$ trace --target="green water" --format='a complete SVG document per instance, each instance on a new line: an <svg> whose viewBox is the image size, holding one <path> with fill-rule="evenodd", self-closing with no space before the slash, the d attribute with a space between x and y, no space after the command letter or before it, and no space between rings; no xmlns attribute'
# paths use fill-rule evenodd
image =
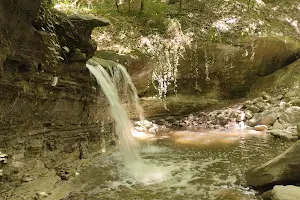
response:
<svg viewBox="0 0 300 200"><path fill-rule="evenodd" d="M135 168L139 174L145 174L145 180L138 180L134 179L128 170L124 169L122 162L122 156L117 151L108 153L95 162L95 164L77 177L73 186L84 185L83 189L73 194L74 197L81 197L88 200L119 199L170 200L194 199L205 200L216 199L220 195L219 199L260 199L253 190L242 186L245 182L244 177L244 173L249 167L259 165L284 151L292 143L276 140L264 133L247 133L235 132L235 133L188 131L183 132L179 131L174 131L156 138L142 142L140 149L141 155L147 166L146 169ZM151 173L154 178L152 182L151 178Z"/></svg>

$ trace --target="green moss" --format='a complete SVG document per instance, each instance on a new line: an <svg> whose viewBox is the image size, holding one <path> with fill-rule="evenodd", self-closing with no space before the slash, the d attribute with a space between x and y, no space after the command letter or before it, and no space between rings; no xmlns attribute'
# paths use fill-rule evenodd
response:
<svg viewBox="0 0 300 200"><path fill-rule="evenodd" d="M299 90L300 82L300 60L298 60L290 65L283 68L268 76L260 78L260 80L255 83L251 89L250 96L256 96L260 94L260 93L264 91L275 95L286 93L286 92L291 91Z"/></svg>

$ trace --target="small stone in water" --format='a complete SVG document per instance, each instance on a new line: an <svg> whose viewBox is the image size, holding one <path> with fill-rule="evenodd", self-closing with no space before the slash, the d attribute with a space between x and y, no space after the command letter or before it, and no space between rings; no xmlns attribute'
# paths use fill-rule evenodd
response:
<svg viewBox="0 0 300 200"><path fill-rule="evenodd" d="M264 131L268 130L268 127L265 125L256 125L254 128L254 130L259 131Z"/></svg>
<svg viewBox="0 0 300 200"><path fill-rule="evenodd" d="M47 197L49 195L45 192L41 191L36 193L38 194L37 195L40 197Z"/></svg>

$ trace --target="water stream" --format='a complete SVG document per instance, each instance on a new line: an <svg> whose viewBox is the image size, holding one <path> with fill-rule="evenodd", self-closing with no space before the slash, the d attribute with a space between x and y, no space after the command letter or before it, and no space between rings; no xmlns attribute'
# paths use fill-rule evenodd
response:
<svg viewBox="0 0 300 200"><path fill-rule="evenodd" d="M94 164L78 176L72 183L74 190L80 189L73 195L81 197L87 200L104 200L109 199L114 200L121 199L166 200L198 199L202 200L243 199L247 200L251 199L256 200L260 198L255 191L245 187L244 173L249 168L267 161L284 151L291 143L276 140L267 133L241 129L221 131L215 130L172 130L148 133L142 130L153 130L134 127L118 95L120 92L117 87L121 88L128 98L127 103L134 103L136 110L141 111L136 91L125 68L113 62L94 59L88 61L87 67L97 80L109 102L112 116L115 121L115 127L120 143L120 151L110 151L96 159ZM142 136L138 146L133 134L137 137ZM140 119L144 120L142 111L139 115ZM101 65L108 67L107 72ZM154 124L148 122L148 127ZM136 124L143 125L143 121Z"/></svg>
<svg viewBox="0 0 300 200"><path fill-rule="evenodd" d="M251 199L256 200L260 198L255 191L243 186L245 182L244 178L244 174L247 169L253 166L258 165L268 160L284 151L292 143L276 140L271 136L261 132L253 132L229 131L225 132L204 130L184 131L171 130L167 133L158 134L141 142L139 151L146 167L154 166L160 166L161 171L167 171L161 182L146 184L136 181L124 168L120 152L113 151L106 154L96 161L95 164L83 173L75 181L74 186L86 184L83 190L77 193L78 196L82 195L87 200L139 199L140 200L195 200L207 200L242 199L247 200Z"/></svg>

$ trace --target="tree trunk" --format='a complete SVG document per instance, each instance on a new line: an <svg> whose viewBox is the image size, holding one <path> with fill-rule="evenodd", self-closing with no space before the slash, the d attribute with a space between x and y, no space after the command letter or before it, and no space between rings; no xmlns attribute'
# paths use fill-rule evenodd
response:
<svg viewBox="0 0 300 200"><path fill-rule="evenodd" d="M119 7L119 1L117 0L115 0L115 4L117 9L118 14L120 12Z"/></svg>
<svg viewBox="0 0 300 200"><path fill-rule="evenodd" d="M131 0L128 0L128 11L130 14L131 10Z"/></svg>
<svg viewBox="0 0 300 200"><path fill-rule="evenodd" d="M144 0L141 0L140 9L141 14L144 10Z"/></svg>
<svg viewBox="0 0 300 200"><path fill-rule="evenodd" d="M183 0L180 0L179 11L181 14L182 12L182 10Z"/></svg>

